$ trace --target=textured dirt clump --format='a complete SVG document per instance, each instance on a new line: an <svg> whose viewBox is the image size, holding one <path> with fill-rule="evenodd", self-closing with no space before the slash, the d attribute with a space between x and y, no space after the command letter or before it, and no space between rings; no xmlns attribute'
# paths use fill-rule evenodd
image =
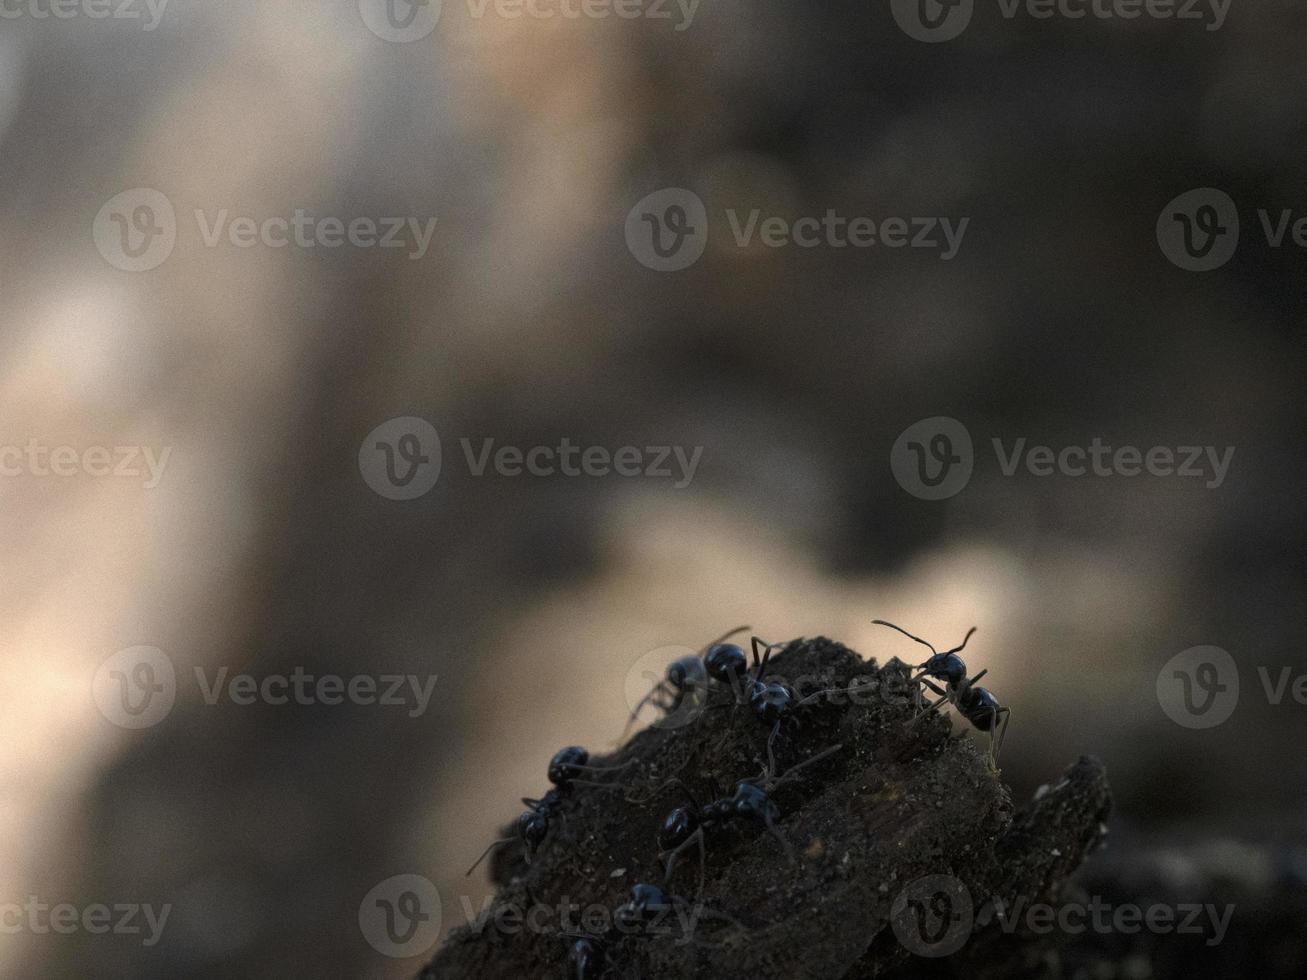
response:
<svg viewBox="0 0 1307 980"><path fill-rule="evenodd" d="M836 745L839 749L787 779L772 795L782 814L778 830L794 848L795 861L763 827L742 821L707 835L706 885L698 897L699 852L688 851L666 884L656 839L663 818L685 799L673 776L701 803L729 793L736 782L763 774L769 728L720 688L704 710L675 712L673 725L645 728L613 756L594 758L592 764L630 766L608 777L621 791L577 786L568 791L543 845L528 866L518 843L501 849L490 866L499 892L485 917L452 935L421 977L570 977L567 952L578 935L594 937L608 977L873 978L947 951L958 963L983 950L990 967L1014 943L987 913L995 900L1049 901L1100 838L1110 803L1102 765L1084 758L1019 812L986 757L986 736L955 735L946 714L917 719L906 666L894 659L882 668L829 639L793 640L774 658L767 677L786 680L802 693L857 686L857 693L825 696L799 708L784 722L774 750L779 774ZM618 931L596 911L617 909L637 882L657 884L678 900L658 929ZM589 923L564 911L588 908Z"/></svg>

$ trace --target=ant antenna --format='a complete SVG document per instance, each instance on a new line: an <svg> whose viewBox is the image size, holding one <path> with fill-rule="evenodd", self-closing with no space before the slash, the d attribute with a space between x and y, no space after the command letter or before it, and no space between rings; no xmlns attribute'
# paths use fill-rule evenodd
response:
<svg viewBox="0 0 1307 980"><path fill-rule="evenodd" d="M932 644L910 633L898 626L883 620L875 619L872 623L889 627L899 632L913 640L928 647L934 654L938 655L938 651L936 651Z"/></svg>
<svg viewBox="0 0 1307 980"><path fill-rule="evenodd" d="M702 653L740 633L748 631L753 628L748 625L744 625L735 628L722 635L722 636L711 642L701 649Z"/></svg>
<svg viewBox="0 0 1307 980"><path fill-rule="evenodd" d="M972 635L977 631L977 627L973 627L968 632L960 645L946 652L949 654L960 652L966 645Z"/></svg>
<svg viewBox="0 0 1307 980"><path fill-rule="evenodd" d="M465 874L465 877L470 876L492 851L497 848L512 842L513 838L509 837L494 841L485 849L477 860L468 870Z"/></svg>

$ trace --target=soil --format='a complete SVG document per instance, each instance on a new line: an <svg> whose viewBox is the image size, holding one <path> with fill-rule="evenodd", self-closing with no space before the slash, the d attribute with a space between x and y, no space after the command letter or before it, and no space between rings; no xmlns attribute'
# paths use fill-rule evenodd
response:
<svg viewBox="0 0 1307 980"><path fill-rule="evenodd" d="M663 818L685 798L668 780L677 776L700 802L729 793L735 782L762 774L770 728L720 689L690 723L644 729L612 756L591 758L592 765L630 765L604 779L621 788L570 787L543 845L529 865L518 842L499 850L489 866L498 891L487 917L454 933L422 973L421 978L568 978L569 932L601 938L608 978L869 978L944 963L966 975L1017 970L1028 958L1029 941L1004 933L991 913L995 902L1054 901L1070 875L1103 838L1110 798L1103 766L1083 757L1018 810L988 757L988 735L957 732L945 712L916 717L905 665L894 659L881 668L833 640L794 640L774 658L767 675L802 685L801 693L859 685L857 697L830 695L799 708L776 737L776 770L780 775L833 745L839 750L794 774L772 793L782 815L778 831L794 846L796 861L764 827L741 821L708 834L702 913L691 934L684 928L685 914L697 908L698 852L687 851L664 890L677 896L677 912L651 934L617 934L603 922L563 921L564 906L616 909L638 881L665 886L656 839ZM942 905L919 905L939 881L955 891ZM515 928L517 911L541 908L535 928Z"/></svg>

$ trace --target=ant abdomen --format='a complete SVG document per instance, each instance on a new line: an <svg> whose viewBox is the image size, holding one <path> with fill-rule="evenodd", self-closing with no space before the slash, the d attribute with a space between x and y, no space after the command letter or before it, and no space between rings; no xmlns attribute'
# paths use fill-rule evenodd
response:
<svg viewBox="0 0 1307 980"><path fill-rule="evenodd" d="M717 643L709 649L704 659L705 667L710 678L720 683L729 684L738 683L746 674L748 667L745 651L738 645L730 643Z"/></svg>
<svg viewBox="0 0 1307 980"><path fill-rule="evenodd" d="M658 834L658 842L661 850L670 850L679 846L689 838L699 826L699 821L693 809L689 807L679 807L668 814Z"/></svg>

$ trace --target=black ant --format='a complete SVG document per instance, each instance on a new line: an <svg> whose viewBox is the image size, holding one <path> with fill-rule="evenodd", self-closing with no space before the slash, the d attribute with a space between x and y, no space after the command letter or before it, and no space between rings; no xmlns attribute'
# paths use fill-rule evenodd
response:
<svg viewBox="0 0 1307 980"><path fill-rule="evenodd" d="M769 644L754 635L751 639L753 663L751 668L743 648L726 640L751 628L741 625L711 643L699 655L683 656L669 665L666 676L635 708L623 734L623 739L644 705L653 702L667 712L675 711L686 697L706 698L709 680L727 686L734 692L734 705L747 704L759 720L772 726L767 745L769 763L774 765L774 743L783 721L797 701L792 689L782 681L763 681L773 649L784 644ZM660 703L654 699L660 695L673 698ZM728 706L729 702L716 706Z"/></svg>
<svg viewBox="0 0 1307 980"><path fill-rule="evenodd" d="M751 628L747 625L733 629L707 645L698 653L678 658L667 667L665 676L635 707L621 736L623 740L646 704L652 703L669 715L679 708L686 698L693 698L699 705L706 698L709 679L729 684L744 673L746 663L744 651L737 645L725 642L730 638Z"/></svg>
<svg viewBox="0 0 1307 980"><path fill-rule="evenodd" d="M764 681L763 677L770 662L772 651L783 644L769 644L755 636L751 638L753 669L739 672L735 678L736 704L746 703L757 719L772 726L767 742L768 772L775 771L774 742L780 730L782 722L798 704L795 693L785 681L777 680ZM743 678L748 678L747 693L741 694L738 681ZM743 651L740 651L739 665L743 667ZM760 659L758 650L761 646L765 651Z"/></svg>
<svg viewBox="0 0 1307 980"><path fill-rule="evenodd" d="M990 763L995 766L1011 715L1011 709L1002 706L988 689L975 685L987 672L987 668L968 679L966 663L958 656L976 630L976 626L970 629L959 646L944 652L936 651L932 644L887 621L873 620L876 624L889 627L930 649L933 655L923 663L914 666L921 672L911 679L923 684L940 697L925 707L918 719L945 702L951 702L965 718L978 730L986 732L990 735ZM932 677L944 682L943 689L931 681Z"/></svg>
<svg viewBox="0 0 1307 980"><path fill-rule="evenodd" d="M580 778L584 774L619 771L634 764L635 759L619 766L597 767L588 765L589 754L583 747L571 746L562 749L553 756L548 766L548 777L553 786L541 799L521 798L527 808L517 819L516 836L524 845L528 864L532 861L535 851L540 847L548 833L551 819L555 816L568 790L575 785L593 786L608 789L620 788L613 785ZM469 876L492 851L513 841L514 836L493 841L464 875Z"/></svg>
<svg viewBox="0 0 1307 980"><path fill-rule="evenodd" d="M681 789L690 805L677 807L666 817L658 834L659 851L666 855L665 880L670 881L681 854L693 844L697 843L700 857L699 894L703 892L706 858L705 833L738 820L745 820L760 823L780 842L790 860L794 860L793 847L780 831L777 825L781 817L779 808L770 795L775 789L792 779L802 769L828 757L843 747L837 745L821 751L794 766L782 776L776 777L772 764L757 778L741 780L736 783L731 796L716 799L703 806L699 805L684 783L677 779L670 781Z"/></svg>
<svg viewBox="0 0 1307 980"><path fill-rule="evenodd" d="M632 886L629 899L614 911L612 924L604 936L576 933L561 933L564 937L572 940L568 953L567 977L571 980L598 980L613 967L608 948L615 936L651 934L671 910L689 904L684 898L669 895L655 885L638 883ZM715 917L739 924L723 913L708 913ZM695 918L704 915L704 909L697 909Z"/></svg>

